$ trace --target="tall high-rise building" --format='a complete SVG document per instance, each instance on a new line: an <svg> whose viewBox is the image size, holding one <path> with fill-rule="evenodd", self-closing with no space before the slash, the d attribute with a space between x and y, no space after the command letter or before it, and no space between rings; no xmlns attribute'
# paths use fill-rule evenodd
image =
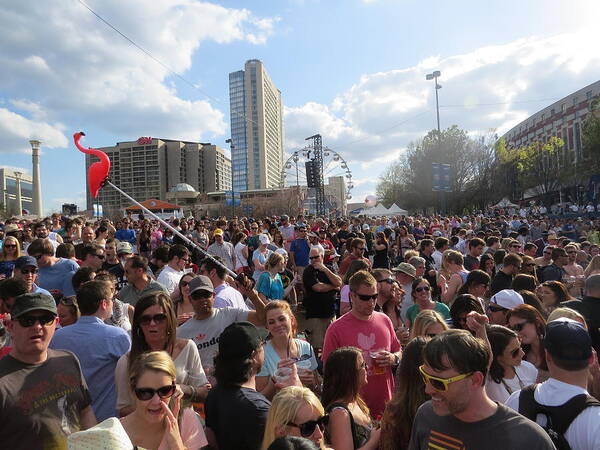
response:
<svg viewBox="0 0 600 450"><path fill-rule="evenodd" d="M252 59L246 62L243 70L229 73L230 107L231 135L232 184L235 191L241 191L279 187L283 160L283 122L282 118L283 108L281 94L270 78L261 61Z"/></svg>
<svg viewBox="0 0 600 450"><path fill-rule="evenodd" d="M99 148L111 158L112 167L109 175L112 182L140 202L150 199L166 200L166 193L180 183L189 184L196 192L205 192L226 191L231 189L231 161L226 156L223 149L211 144L144 137L136 141L122 142L113 147ZM88 187L87 194L87 208L92 210L92 205L97 202L102 205L105 214L110 214L128 206L132 203L109 186L101 190L97 200L92 198ZM86 153L85 161L86 169L98 159Z"/></svg>

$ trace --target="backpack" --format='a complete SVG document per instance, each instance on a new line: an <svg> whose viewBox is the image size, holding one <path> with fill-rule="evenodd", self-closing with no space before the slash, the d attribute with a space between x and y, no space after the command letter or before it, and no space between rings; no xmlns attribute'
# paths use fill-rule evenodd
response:
<svg viewBox="0 0 600 450"><path fill-rule="evenodd" d="M585 394L575 396L565 403L557 406L548 406L540 404L535 400L534 396L535 388L539 385L535 384L523 388L519 396L519 413L531 420L535 422L537 414L542 414L546 416L547 422L544 429L558 450L572 450L564 435L567 430L575 418L588 407L595 406L600 407L600 402L593 397Z"/></svg>

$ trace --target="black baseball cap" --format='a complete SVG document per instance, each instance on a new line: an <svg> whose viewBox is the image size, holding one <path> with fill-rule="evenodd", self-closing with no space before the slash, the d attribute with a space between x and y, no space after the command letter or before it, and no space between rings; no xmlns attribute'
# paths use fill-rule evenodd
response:
<svg viewBox="0 0 600 450"><path fill-rule="evenodd" d="M214 294L214 287L212 281L207 276L199 275L194 278L188 283L190 295L195 292L203 290Z"/></svg>
<svg viewBox="0 0 600 450"><path fill-rule="evenodd" d="M546 333L543 342L544 347L553 357L561 360L576 361L588 360L592 354L592 342L589 332L578 322L568 318L561 318L550 322L546 325Z"/></svg>
<svg viewBox="0 0 600 450"><path fill-rule="evenodd" d="M37 261L34 257L26 255L27 256L21 256L15 260L15 269L20 269L28 266L32 266L36 268L38 267Z"/></svg>
<svg viewBox="0 0 600 450"><path fill-rule="evenodd" d="M57 315L56 303L53 297L42 293L26 293L15 298L15 302L11 312L11 318L15 319L26 313L37 310L45 310Z"/></svg>
<svg viewBox="0 0 600 450"><path fill-rule="evenodd" d="M240 358L244 359L250 357L253 351L257 350L264 342L269 333L265 328L259 328L249 322L242 321L234 323L228 326L221 334L219 338L219 355L225 358Z"/></svg>

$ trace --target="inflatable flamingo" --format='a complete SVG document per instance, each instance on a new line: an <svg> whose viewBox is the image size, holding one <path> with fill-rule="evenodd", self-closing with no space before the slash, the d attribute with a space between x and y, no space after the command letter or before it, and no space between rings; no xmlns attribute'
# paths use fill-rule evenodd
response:
<svg viewBox="0 0 600 450"><path fill-rule="evenodd" d="M86 136L84 132L78 132L73 135L75 146L83 153L94 155L100 159L100 161L93 163L88 170L88 182L91 194L93 198L97 197L100 190L107 180L111 165L109 157L102 151L91 148L84 148L79 142L82 136Z"/></svg>

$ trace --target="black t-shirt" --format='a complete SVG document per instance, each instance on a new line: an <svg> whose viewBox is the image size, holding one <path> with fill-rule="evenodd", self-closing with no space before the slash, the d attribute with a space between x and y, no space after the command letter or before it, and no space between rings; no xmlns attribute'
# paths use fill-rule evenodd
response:
<svg viewBox="0 0 600 450"><path fill-rule="evenodd" d="M303 303L306 313L306 318L332 318L335 314L335 302L336 290L325 292L315 292L312 288L317 282L331 284L330 280L324 272L317 270L310 264L303 272L303 284L305 292Z"/></svg>
<svg viewBox="0 0 600 450"><path fill-rule="evenodd" d="M67 447L66 440L69 434L80 431L80 412L91 404L91 398L77 358L70 352L66 351L48 349L48 356L45 362L38 364L27 364L8 355L0 361L0 424L1 448L10 449L63 449Z"/></svg>
<svg viewBox="0 0 600 450"><path fill-rule="evenodd" d="M260 393L253 389L242 387L229 387L218 385L210 390L205 404L206 420L206 426L214 432L220 450L257 450L261 447L267 416L271 403Z"/></svg>
<svg viewBox="0 0 600 450"><path fill-rule="evenodd" d="M105 270L114 275L117 279L117 291L119 291L127 284L127 280L125 278L125 272L123 267L121 263L111 264L105 261L102 266L102 270Z"/></svg>
<svg viewBox="0 0 600 450"><path fill-rule="evenodd" d="M506 289L511 289L513 277L504 273L504 272L500 270L496 274L492 280L490 287L490 291L491 295L494 295L500 291Z"/></svg>

